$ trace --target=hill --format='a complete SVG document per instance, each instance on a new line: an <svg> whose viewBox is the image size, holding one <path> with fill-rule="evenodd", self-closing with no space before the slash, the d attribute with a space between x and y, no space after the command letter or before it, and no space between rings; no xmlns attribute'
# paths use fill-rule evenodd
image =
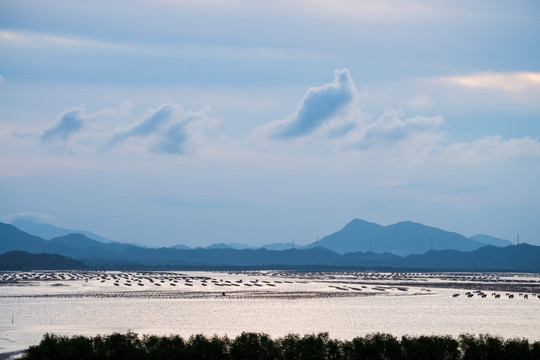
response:
<svg viewBox="0 0 540 360"><path fill-rule="evenodd" d="M32 235L20 230L14 226L9 224L0 223L0 253L2 253L14 250L23 250L35 253L44 252L48 246L48 242L40 237Z"/></svg>
<svg viewBox="0 0 540 360"><path fill-rule="evenodd" d="M381 253L386 252L402 256L417 253L424 253L430 250L437 250L452 249L464 251L471 251L485 245L481 243L454 232L450 232L416 223L407 221L387 226L383 226L355 218L342 229L321 239L318 245L325 247L340 253L361 251L366 252L371 251ZM312 243L307 247L314 247L318 243Z"/></svg>
<svg viewBox="0 0 540 360"><path fill-rule="evenodd" d="M540 272L540 247L527 244L521 244L519 245L513 245L502 248L489 245L470 252L462 252L454 250L434 251L430 251L421 255L411 255L406 257L403 262L406 267L415 268L448 269L486 270L493 269L501 271L511 271L516 270Z"/></svg>
<svg viewBox="0 0 540 360"><path fill-rule="evenodd" d="M61 244L80 249L88 249L95 248L104 249L108 248L108 244L103 243L92 239L83 234L78 233L70 234L58 237L53 238L49 240L49 244Z"/></svg>

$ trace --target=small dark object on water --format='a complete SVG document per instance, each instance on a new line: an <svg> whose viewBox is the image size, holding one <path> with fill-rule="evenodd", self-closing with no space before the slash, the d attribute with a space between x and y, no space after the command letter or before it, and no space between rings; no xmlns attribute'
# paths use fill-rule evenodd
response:
<svg viewBox="0 0 540 360"><path fill-rule="evenodd" d="M222 296L226 296L225 292L222 292Z"/></svg>

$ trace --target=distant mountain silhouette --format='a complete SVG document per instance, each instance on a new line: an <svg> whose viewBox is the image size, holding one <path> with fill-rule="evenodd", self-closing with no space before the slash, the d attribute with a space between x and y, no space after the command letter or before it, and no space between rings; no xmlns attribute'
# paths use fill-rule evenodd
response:
<svg viewBox="0 0 540 360"><path fill-rule="evenodd" d="M38 236L46 240L67 235L74 233L79 233L84 235L91 239L101 242L106 243L113 242L110 240L95 234L89 231L75 230L63 228L48 224L37 222L32 219L21 218L13 221L12 224L19 229L28 233L32 235Z"/></svg>
<svg viewBox="0 0 540 360"><path fill-rule="evenodd" d="M122 258L121 254L128 249L134 247L133 245L117 243L103 243L90 239L82 234L72 234L52 239L48 241L37 236L31 235L9 224L0 223L0 253L16 250L25 251L32 253L45 253L58 254L79 259L92 258L98 258L109 259Z"/></svg>
<svg viewBox="0 0 540 360"><path fill-rule="evenodd" d="M383 226L359 219L355 219L347 224L344 228L337 232L322 238L317 245L328 248L341 253L361 251L366 252L371 251L380 253L387 252L398 255L405 255L417 253L424 253L430 250L437 250L452 249L464 251L470 251L485 245L482 243L465 237L455 232L450 232L416 223L407 221L387 226ZM312 243L307 247L315 247L318 243Z"/></svg>
<svg viewBox="0 0 540 360"><path fill-rule="evenodd" d="M169 248L184 250L189 249L191 249L191 247L185 245L179 244L177 245L175 245Z"/></svg>
<svg viewBox="0 0 540 360"><path fill-rule="evenodd" d="M108 244L97 241L90 238L85 235L78 233L73 233L67 235L53 238L49 240L49 244L62 244L66 245L80 249L84 249L97 248L104 249L108 248Z"/></svg>
<svg viewBox="0 0 540 360"><path fill-rule="evenodd" d="M512 242L484 234L480 234L469 237L474 240L482 243L487 245L491 245L499 247L505 247L510 245L514 245Z"/></svg>
<svg viewBox="0 0 540 360"><path fill-rule="evenodd" d="M245 249L256 249L261 247L256 247L243 244L239 243L229 243L225 245L227 245L234 249L242 250Z"/></svg>
<svg viewBox="0 0 540 360"><path fill-rule="evenodd" d="M52 239L48 241L26 233L9 224L0 223L0 253L16 250L32 253L42 253L57 254L75 259L93 267L113 269L122 268L163 268L248 267L278 268L306 266L373 268L464 270L540 271L540 247L526 244L503 247L486 246L472 251L444 250L431 250L423 254L413 254L403 257L388 252L354 251L343 254L328 248L320 246L324 239L320 241L318 246L280 250L256 249L234 249L227 245L223 246L219 245L209 248L182 249L174 248L146 248L127 244L113 243L105 244L91 239L81 234L72 234ZM392 234L398 229L404 233L401 237L397 237L398 241L410 236L415 237L419 233L433 236L434 249L438 238L460 244L461 238L455 234L413 223L400 223L393 226L385 227L360 221L361 227L366 224L367 232L375 238L378 232L389 228ZM356 229L354 223L345 229L344 233L355 234ZM339 238L335 242L339 244ZM449 240L442 235L448 236Z"/></svg>
<svg viewBox="0 0 540 360"><path fill-rule="evenodd" d="M209 249L235 249L239 250L252 249L257 249L261 247L252 247L244 244L236 243L216 243L206 247L204 248ZM176 247L174 248L180 248L178 247L174 246Z"/></svg>
<svg viewBox="0 0 540 360"><path fill-rule="evenodd" d="M517 269L540 272L540 247L527 244L521 244L504 247L497 247L489 245L470 252L462 252L454 250L433 251L420 255L410 255L405 258L403 264L408 267L417 268L448 269L458 269L479 270L494 269L511 271Z"/></svg>
<svg viewBox="0 0 540 360"><path fill-rule="evenodd" d="M84 263L67 257L56 254L48 254L44 253L38 254L33 254L22 251L12 251L0 255L0 270L16 270L20 271L39 270L76 270L89 268Z"/></svg>
<svg viewBox="0 0 540 360"><path fill-rule="evenodd" d="M45 252L48 246L47 241L37 236L32 235L20 230L14 226L9 224L0 223L0 253L16 250L22 250L35 253Z"/></svg>
<svg viewBox="0 0 540 360"><path fill-rule="evenodd" d="M283 250L292 249L293 247L292 243L290 242L286 243L273 243L264 245L261 247L270 250Z"/></svg>
<svg viewBox="0 0 540 360"><path fill-rule="evenodd" d="M232 249L232 247L231 246L224 243L216 243L206 247L204 248L209 249Z"/></svg>

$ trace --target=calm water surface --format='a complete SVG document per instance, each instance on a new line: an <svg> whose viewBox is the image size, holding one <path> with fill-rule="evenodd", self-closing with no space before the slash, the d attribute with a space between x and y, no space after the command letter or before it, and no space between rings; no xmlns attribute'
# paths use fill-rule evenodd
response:
<svg viewBox="0 0 540 360"><path fill-rule="evenodd" d="M265 332L276 338L291 333L309 333L328 332L332 338L348 339L374 332L385 332L396 336L441 334L456 336L463 333L499 335L506 338L523 337L533 340L540 340L540 299L531 295L527 300L515 293L513 300L504 295L500 298L475 296L471 298L464 296L465 290L441 288L432 288L408 287L406 291L397 291L388 287L375 296L277 298L272 295L288 290L324 292L330 285L346 286L339 279L332 283L313 281L287 284L288 288L273 288L269 296L255 297L203 296L199 298L159 298L137 294L119 297L102 297L95 295L102 293L113 294L120 291L120 286L113 287L94 281L54 287L46 285L0 287L0 352L23 349L39 342L45 332L69 335L77 334L90 335L132 331L141 334L178 334L186 338L193 334L226 335L233 337L244 331ZM93 296L62 297L54 294L91 293ZM190 291L203 290L210 294L215 288L190 286ZM231 279L225 274L211 274L216 278ZM376 285L368 285L362 290L367 292ZM344 290L331 289L340 295ZM451 297L455 293L461 293L458 297ZM244 292L246 286L237 288Z"/></svg>

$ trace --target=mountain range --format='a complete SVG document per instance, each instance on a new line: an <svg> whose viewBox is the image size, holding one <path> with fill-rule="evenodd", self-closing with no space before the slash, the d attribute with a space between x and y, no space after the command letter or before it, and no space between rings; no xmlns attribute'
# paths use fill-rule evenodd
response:
<svg viewBox="0 0 540 360"><path fill-rule="evenodd" d="M505 246L511 245L510 242L484 235L478 235L474 238L467 238L462 235L417 223L407 221L385 226L358 219L355 219L347 224L344 228L323 238L319 241L308 245L308 247L323 246L343 254L348 252L361 251L365 252L370 251L382 253L389 252L398 255L420 254L432 250L440 250L451 249L463 251L471 251L486 245Z"/></svg>
<svg viewBox="0 0 540 360"><path fill-rule="evenodd" d="M407 255L417 253L423 253L429 250L437 250L452 249L464 251L470 251L486 245L504 247L512 244L511 242L487 235L476 235L469 238L454 232L447 231L417 223L406 221L387 226L377 224L358 219L353 219L344 228L317 241L307 245L294 245L290 243L273 243L260 246L253 246L235 243L218 242L204 248L209 249L235 249L239 250L263 248L269 250L285 250L295 248L301 249L321 246L342 254L357 251L382 253L387 252L398 255ZM28 218L21 218L12 223L15 227L28 233L49 240L58 238L75 233L83 234L90 239L103 243L115 243L115 242L88 231L82 231L63 228L48 224L40 223ZM192 249L191 247L181 244L171 246L176 249ZM152 247L135 243L123 244L124 245L133 245L141 247Z"/></svg>
<svg viewBox="0 0 540 360"><path fill-rule="evenodd" d="M31 218L22 217L14 220L11 224L19 229L24 231L30 234L35 235L47 240L58 237L68 235L74 233L79 233L84 235L91 239L99 241L104 243L108 243L113 242L110 240L95 234L89 231L68 229L36 221Z"/></svg>
<svg viewBox="0 0 540 360"><path fill-rule="evenodd" d="M284 250L269 250L265 248L251 249L236 249L221 245L210 248L146 248L128 244L100 242L89 238L83 234L71 234L47 240L27 233L12 225L0 223L0 253L16 250L32 253L42 253L57 254L71 258L96 268L191 268L218 267L262 267L283 268L312 266L325 267L346 267L418 269L473 270L540 271L540 247L526 244L501 248L489 245L481 246L471 240L473 248L479 246L471 251L455 250L430 250L422 254L413 254L402 256L387 252L355 251L340 253L321 245L334 239L343 250L347 242L343 234L349 232L356 234L356 225L365 226L364 222L355 221L343 229L321 240L318 245ZM410 228L413 234L423 227L419 224L403 223L404 228ZM429 236L438 236L442 230L427 227ZM452 240L441 237L447 242ZM396 230L396 226L390 228ZM438 245L445 243L441 241Z"/></svg>

